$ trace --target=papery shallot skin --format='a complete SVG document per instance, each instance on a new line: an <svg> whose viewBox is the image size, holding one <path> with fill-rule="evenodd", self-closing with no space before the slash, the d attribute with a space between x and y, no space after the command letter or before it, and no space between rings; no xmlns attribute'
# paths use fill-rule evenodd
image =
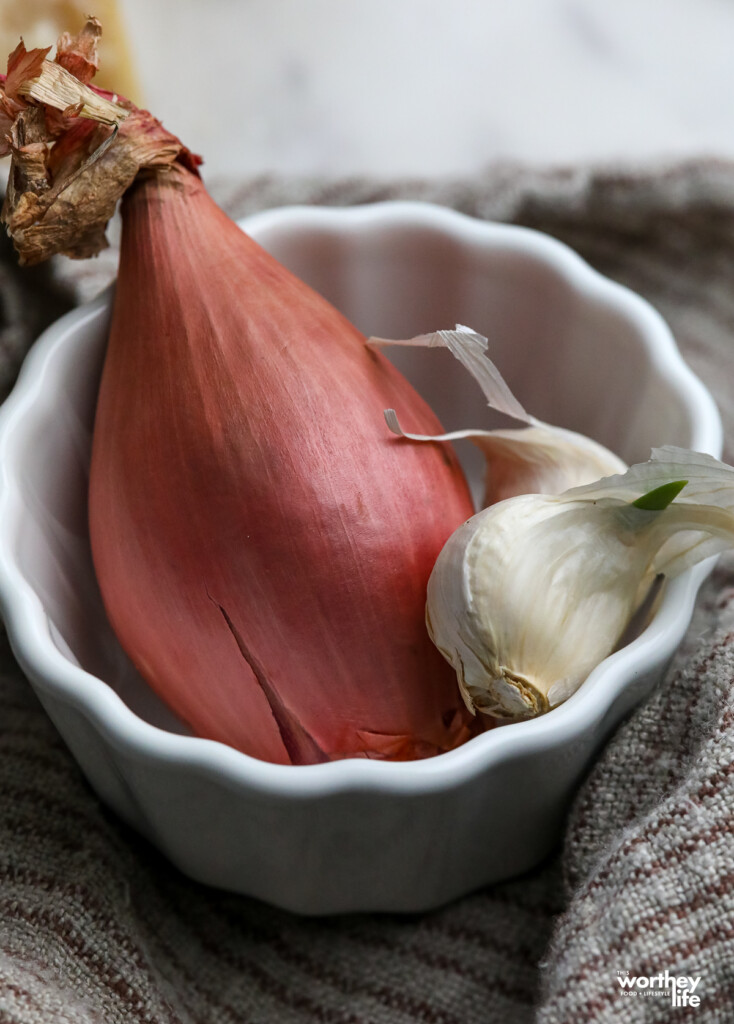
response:
<svg viewBox="0 0 734 1024"><path fill-rule="evenodd" d="M356 756L409 759L449 750L468 736L468 721L452 670L429 640L424 621L426 586L435 559L450 534L474 512L454 451L442 445L414 445L390 434L382 410L395 407L409 430L438 434L442 427L417 393L337 310L273 259L218 209L194 174L178 169L140 180L124 198L121 258L111 331L94 426L89 513L94 562L107 613L121 643L145 679L198 735L222 741L258 758L287 765Z"/></svg>

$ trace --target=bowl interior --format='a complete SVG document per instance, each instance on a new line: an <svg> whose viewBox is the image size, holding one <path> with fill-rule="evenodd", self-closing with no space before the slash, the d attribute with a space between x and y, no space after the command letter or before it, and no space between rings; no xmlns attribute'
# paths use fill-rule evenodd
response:
<svg viewBox="0 0 734 1024"><path fill-rule="evenodd" d="M301 219L263 217L256 238L283 263L327 297L366 334L400 339L464 323L489 338L489 354L528 411L542 420L585 433L616 451L627 462L645 460L655 444L690 445L696 417L683 385L667 363L666 354L650 346L650 334L667 335L666 326L639 297L595 273L566 247L531 230L464 220L475 230L461 232L414 220L346 217L343 226L315 223L305 210ZM447 430L492 427L501 423L468 375L445 350L390 350L389 354L432 405Z"/></svg>
<svg viewBox="0 0 734 1024"><path fill-rule="evenodd" d="M332 210L324 223L304 214L254 222L253 234L272 253L341 309L365 334L402 338L463 322L489 337L490 353L527 409L538 417L586 433L617 451L627 461L645 459L652 444L692 444L695 423L684 381L666 371L657 353L649 347L635 297L591 274L573 255L549 250L520 229L489 229L464 234L415 219L395 223ZM86 498L94 407L109 321L109 295L67 318L53 329L24 372L36 377L33 401L22 416L22 441L8 450L7 480L17 490L22 514L15 523L15 559L20 572L41 601L55 645L69 660L107 682L142 719L176 733L188 731L146 686L120 648L107 621L95 579L88 540ZM479 388L446 351L405 349L389 353L436 410L446 429L495 426L501 421L487 409ZM459 451L476 488L483 468L471 444Z"/></svg>

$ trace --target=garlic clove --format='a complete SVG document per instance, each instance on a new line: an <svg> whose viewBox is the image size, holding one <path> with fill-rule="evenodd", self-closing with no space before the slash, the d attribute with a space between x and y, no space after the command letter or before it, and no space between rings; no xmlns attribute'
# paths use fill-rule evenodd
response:
<svg viewBox="0 0 734 1024"><path fill-rule="evenodd" d="M532 717L550 710L574 693L592 670L615 648L639 604L660 571L671 577L707 556L734 545L734 470L709 456L670 447L654 450L652 461L631 467L629 471L555 496L527 494L507 499L479 512L453 534L440 553L428 584L426 619L431 638L457 672L460 690L469 709L508 719Z"/></svg>
<svg viewBox="0 0 734 1024"><path fill-rule="evenodd" d="M501 718L529 717L545 712L575 691L594 665L612 650L635 608L640 587L653 578L646 561L612 526L617 511L594 506L567 507L553 496L521 495L496 504L477 514L451 537L439 556L430 579L427 594L427 625L432 639L457 672L460 688L468 707Z"/></svg>

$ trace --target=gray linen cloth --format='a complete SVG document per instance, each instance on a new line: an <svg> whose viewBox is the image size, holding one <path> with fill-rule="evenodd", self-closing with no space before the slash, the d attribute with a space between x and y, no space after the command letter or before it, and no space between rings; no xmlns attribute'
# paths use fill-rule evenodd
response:
<svg viewBox="0 0 734 1024"><path fill-rule="evenodd" d="M734 558L726 556L703 591L689 633L663 683L614 735L583 785L570 815L563 849L531 874L468 896L437 912L414 916L358 915L335 919L306 919L190 882L97 801L4 646L0 656L0 1021L15 1024L138 1024L509 1024L630 1021L734 1022ZM668 320L688 361L713 391L724 416L731 463L734 452L734 165L712 160L642 173L576 170L542 174L510 166L493 168L481 180L385 183L258 180L213 191L233 216L292 202L344 205L397 197L432 200L480 217L533 225L566 241L596 267L647 296ZM114 272L114 252L86 264L63 263L29 273L16 270L6 251L1 265L0 388L7 387L31 338L78 297L90 297ZM667 972L699 979L699 1006L673 1008L669 999L624 995L617 978Z"/></svg>

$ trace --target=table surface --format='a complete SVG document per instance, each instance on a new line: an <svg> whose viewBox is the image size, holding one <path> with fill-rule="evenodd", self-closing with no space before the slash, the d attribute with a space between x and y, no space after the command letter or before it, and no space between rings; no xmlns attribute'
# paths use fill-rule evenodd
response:
<svg viewBox="0 0 734 1024"><path fill-rule="evenodd" d="M610 161L639 162L694 155L734 155L734 65L731 59L734 18L733 0L492 0L207 0L120 0L130 30L144 102L193 149L205 155L207 174L421 175L472 174L495 160L522 160L537 164Z"/></svg>

